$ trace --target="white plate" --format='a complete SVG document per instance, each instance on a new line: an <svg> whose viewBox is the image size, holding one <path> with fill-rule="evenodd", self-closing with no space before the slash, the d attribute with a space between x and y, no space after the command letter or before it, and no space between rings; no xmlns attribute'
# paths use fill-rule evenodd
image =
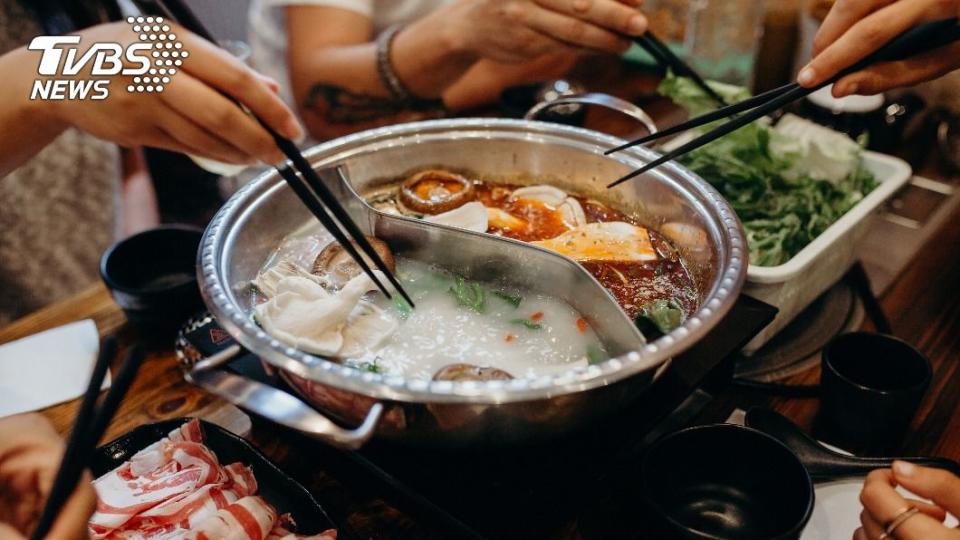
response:
<svg viewBox="0 0 960 540"><path fill-rule="evenodd" d="M850 540L854 532L860 525L859 516L862 510L862 506L859 500L859 496L863 483L863 478L852 478L817 485L815 490L816 501L812 517L802 535L801 540ZM947 516L946 525L954 528L958 522L954 516ZM898 491L906 497L917 498L904 489L897 487Z"/></svg>

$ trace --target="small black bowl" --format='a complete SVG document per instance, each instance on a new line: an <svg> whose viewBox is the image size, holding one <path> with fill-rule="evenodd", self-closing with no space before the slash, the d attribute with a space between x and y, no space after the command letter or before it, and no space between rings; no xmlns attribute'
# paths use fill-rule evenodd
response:
<svg viewBox="0 0 960 540"><path fill-rule="evenodd" d="M172 225L148 230L129 237L113 245L103 254L100 264L101 276L116 302L125 312L129 322L135 325L160 329L166 328L175 329L188 317L202 308L203 303L198 287L196 275L197 254L203 231L196 227Z"/></svg>
<svg viewBox="0 0 960 540"><path fill-rule="evenodd" d="M755 429L733 424L713 424L683 429L663 437L648 448L641 461L641 485L656 538L788 540L799 538L813 511L814 490L811 478L795 454L779 441Z"/></svg>
<svg viewBox="0 0 960 540"><path fill-rule="evenodd" d="M883 449L892 447L902 438L931 382L932 370L929 359L911 345L893 336L868 332L851 332L832 339L822 350L821 405L817 420L819 430L825 439L845 447Z"/></svg>

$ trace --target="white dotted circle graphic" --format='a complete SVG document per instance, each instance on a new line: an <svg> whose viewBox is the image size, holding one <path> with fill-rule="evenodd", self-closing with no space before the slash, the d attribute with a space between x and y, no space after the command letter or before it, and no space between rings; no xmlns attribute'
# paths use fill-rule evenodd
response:
<svg viewBox="0 0 960 540"><path fill-rule="evenodd" d="M145 76L134 77L131 84L126 87L127 91L132 93L153 92L162 92L177 70L173 66L182 66L182 58L187 58L188 54L183 48L182 43L177 40L178 36L172 32L171 26L164 23L163 17L143 16L129 16L126 20L141 42L151 44L150 56L154 59Z"/></svg>

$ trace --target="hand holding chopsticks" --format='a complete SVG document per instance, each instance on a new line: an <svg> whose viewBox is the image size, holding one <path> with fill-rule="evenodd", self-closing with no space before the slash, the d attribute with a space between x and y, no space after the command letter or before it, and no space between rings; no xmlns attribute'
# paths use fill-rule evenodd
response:
<svg viewBox="0 0 960 540"><path fill-rule="evenodd" d="M328 182L337 182L336 174L344 174L338 169L330 169L317 173L292 141L278 133L266 123L260 122L272 137L277 146L293 165L285 164L275 165L278 171L294 192L336 240L388 298L392 298L390 291L368 264L368 260L374 264L412 308L414 303L362 232L343 207L321 177L326 177ZM137 0L137 4L145 11L165 16L180 23L188 30L215 44L216 40L203 24L181 0ZM359 253L357 247L364 252L364 256Z"/></svg>
<svg viewBox="0 0 960 540"><path fill-rule="evenodd" d="M864 58L880 46L921 22L960 17L960 0L836 0L813 41L812 59L796 78L802 86L814 86ZM960 67L960 42L928 53L916 55L902 61L875 64L838 80L832 90L834 96L841 97L852 94L872 95L897 87L909 86L939 77Z"/></svg>
<svg viewBox="0 0 960 540"><path fill-rule="evenodd" d="M82 399L64 454L63 460L55 478L42 513L31 536L35 540L43 539L48 533L68 498L74 491L98 442L102 437L122 400L129 389L144 359L144 353L137 347L133 347L129 350L117 376L98 408L97 400L110 364L116 352L116 341L108 337L102 345L86 391Z"/></svg>
<svg viewBox="0 0 960 540"><path fill-rule="evenodd" d="M933 50L960 40L960 27L956 18L952 18L925 23L908 30L859 62L812 87L806 88L794 83L782 86L734 105L724 107L658 133L650 135L608 151L610 153L676 133L739 113L743 114L688 142L608 185L608 189L613 187L713 141L821 88L838 80L845 75L859 71L876 63L900 60Z"/></svg>

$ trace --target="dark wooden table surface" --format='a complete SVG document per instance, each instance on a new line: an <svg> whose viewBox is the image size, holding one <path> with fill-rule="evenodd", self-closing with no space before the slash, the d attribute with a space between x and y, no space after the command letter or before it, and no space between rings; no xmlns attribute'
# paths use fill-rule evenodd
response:
<svg viewBox="0 0 960 540"><path fill-rule="evenodd" d="M960 254L960 211L956 210L880 300L898 336L918 346L934 362L934 382L900 450L907 453L938 455L960 460ZM255 422L250 439L309 488L338 521L360 538L404 538L430 536L431 525L416 522L384 501L374 489L352 485L337 471L317 460L281 431L263 422ZM151 349L150 356L106 436L107 441L141 424L174 417L205 414L224 406L216 399L183 381L172 352L172 340L161 340ZM77 320L92 318L102 335L120 334L122 344L143 338L125 325L125 317L102 286L97 286L0 329L0 344ZM769 405L809 429L818 410L817 399L783 399L731 390L717 398L705 414L722 420L736 407ZM627 79L610 76L592 81L590 87L633 97L650 95L655 85L647 76ZM77 404L66 403L42 411L62 434L69 430ZM611 115L601 114L600 119L613 132L635 129ZM817 368L793 377L792 383L815 383L819 378ZM561 536L578 537L573 526Z"/></svg>

